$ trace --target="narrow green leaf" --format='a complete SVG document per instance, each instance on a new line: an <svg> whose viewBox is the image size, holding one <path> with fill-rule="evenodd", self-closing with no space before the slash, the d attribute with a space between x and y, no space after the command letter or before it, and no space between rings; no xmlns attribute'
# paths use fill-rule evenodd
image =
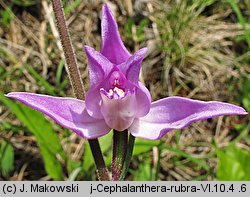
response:
<svg viewBox="0 0 250 197"><path fill-rule="evenodd" d="M45 165L46 172L47 172L49 176L53 178L53 179L58 181L63 180L64 177L62 169L60 162L56 159L56 153L51 152L48 147L39 141L38 140L39 149L40 147L40 152L43 158Z"/></svg>
<svg viewBox="0 0 250 197"><path fill-rule="evenodd" d="M203 161L202 159L196 158L189 154L184 151L180 150L180 149L168 146L162 145L160 145L159 148L163 150L165 149L177 154L178 155L184 157L188 159L199 166L200 167L206 170L207 171L211 170L210 169L210 166Z"/></svg>
<svg viewBox="0 0 250 197"><path fill-rule="evenodd" d="M31 6L39 3L39 0L11 0L14 4L25 7Z"/></svg>
<svg viewBox="0 0 250 197"><path fill-rule="evenodd" d="M3 140L1 141L0 142L0 175L1 173L4 177L9 176L9 175L14 168L14 150L11 144Z"/></svg>
<svg viewBox="0 0 250 197"><path fill-rule="evenodd" d="M180 149L168 146L162 145L160 141L151 141L147 140L139 139L136 138L135 146L134 151L134 155L137 155L146 152L150 150L155 146L156 146L161 150L168 150L178 155L186 158L195 163L202 168L208 171L209 171L210 167L201 159L196 158L189 154L184 151L180 150Z"/></svg>
<svg viewBox="0 0 250 197"><path fill-rule="evenodd" d="M63 58L59 63L58 68L57 66L56 79L56 83L59 85L61 81L62 73L65 63L65 61Z"/></svg>
<svg viewBox="0 0 250 197"><path fill-rule="evenodd" d="M154 146L158 146L160 143L160 141L156 141L146 140L138 138L135 139L135 144L133 152L133 156L134 156L150 151Z"/></svg>
<svg viewBox="0 0 250 197"><path fill-rule="evenodd" d="M77 169L76 167L70 175L68 181L75 181L77 177L82 170L82 167L78 167Z"/></svg>
<svg viewBox="0 0 250 197"><path fill-rule="evenodd" d="M67 6L64 10L65 14L66 14L75 9L79 6L82 1L83 0L74 0L72 3Z"/></svg>
<svg viewBox="0 0 250 197"><path fill-rule="evenodd" d="M246 20L241 12L241 11L238 5L235 0L227 0L231 6L233 10L236 14L237 18L239 21L239 22L243 28L245 36L245 38L249 48L250 48L250 30L247 24Z"/></svg>
<svg viewBox="0 0 250 197"><path fill-rule="evenodd" d="M0 14L1 24L4 26L2 27L8 28L11 23L13 19L13 15L11 13L11 9L10 7L6 7L4 10L0 10Z"/></svg>
<svg viewBox="0 0 250 197"><path fill-rule="evenodd" d="M232 144L227 147L226 147L224 151L219 149L216 150L218 158L218 163L216 175L218 180L229 181L250 181L250 170L249 166L250 162L250 153L243 149L239 148Z"/></svg>
<svg viewBox="0 0 250 197"><path fill-rule="evenodd" d="M135 171L131 171L131 172L133 175L133 180L136 181L152 181L153 179L152 167L150 161L147 160L142 163L140 163L139 168Z"/></svg>
<svg viewBox="0 0 250 197"><path fill-rule="evenodd" d="M37 81L38 84L38 82L41 83L45 88L47 93L49 93L51 95L55 95L55 88L48 83L38 72L35 71L37 70L32 69L34 68L28 65L24 66L26 67L28 71Z"/></svg>
<svg viewBox="0 0 250 197"><path fill-rule="evenodd" d="M93 167L94 163L94 162L91 151L89 144L90 143L85 143L85 146L83 158L83 170L86 172L88 172L92 165Z"/></svg>

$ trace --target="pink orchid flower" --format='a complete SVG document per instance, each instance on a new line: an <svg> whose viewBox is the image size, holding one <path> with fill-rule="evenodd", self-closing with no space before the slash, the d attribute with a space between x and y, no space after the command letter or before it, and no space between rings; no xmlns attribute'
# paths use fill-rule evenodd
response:
<svg viewBox="0 0 250 197"><path fill-rule="evenodd" d="M244 115L248 113L242 108L231 104L213 101L207 102L178 97L169 97L151 103L151 97L149 92L145 86L138 81L141 63L147 52L146 48L141 49L132 55L128 51L125 47L120 37L117 24L107 5L104 5L102 11L102 21L101 25L102 31L102 48L100 53L88 46L84 46L88 58L90 81L90 87L86 95L86 101L70 98L63 98L24 92L13 92L6 95L6 96L17 100L47 115L64 127L73 131L81 137L89 139L97 138L108 133L112 129L119 131L128 129L133 136L154 140L159 139L172 129L182 129L194 122L197 121L224 115Z"/></svg>

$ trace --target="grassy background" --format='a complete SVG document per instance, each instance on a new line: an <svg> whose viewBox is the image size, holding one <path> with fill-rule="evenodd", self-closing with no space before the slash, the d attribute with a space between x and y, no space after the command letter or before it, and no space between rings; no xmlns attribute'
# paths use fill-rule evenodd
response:
<svg viewBox="0 0 250 197"><path fill-rule="evenodd" d="M229 102L242 106L250 112L250 0L224 0L220 1L212 0L158 0L140 1L124 0L122 1L108 1L109 5L116 17L124 43L132 53L143 47L148 47L149 51L143 64L140 79L151 92L153 100L174 95L203 100L215 100ZM62 96L69 96L73 95L64 66L64 61L57 30L56 30L50 1L42 0L0 0L0 180L96 180L95 169L88 143L71 132L57 125L52 121L38 112L4 97L3 94L13 91L23 91ZM249 116L237 117L233 116L198 122L181 131L172 131L159 141L149 141L137 138L133 158L127 180L250 180L250 153ZM83 51L83 45L89 45L99 50L101 45L100 30L100 18L103 1L64 0L64 5L66 16L80 68L85 87L89 85L86 55ZM105 156L106 163L110 165L111 157L112 133L99 139Z"/></svg>

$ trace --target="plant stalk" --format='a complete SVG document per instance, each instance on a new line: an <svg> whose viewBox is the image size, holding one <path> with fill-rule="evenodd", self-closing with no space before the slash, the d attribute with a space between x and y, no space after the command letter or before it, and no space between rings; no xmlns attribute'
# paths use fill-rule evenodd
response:
<svg viewBox="0 0 250 197"><path fill-rule="evenodd" d="M106 167L102 154L99 143L97 139L90 139L89 142L93 157L94 157L94 160L97 167L97 172L98 180L100 180L104 181L110 180L109 173Z"/></svg>
<svg viewBox="0 0 250 197"><path fill-rule="evenodd" d="M119 180L120 178L127 153L128 136L128 132L129 131L125 130L121 132L114 130L113 139L113 149L112 168L112 180L115 181Z"/></svg>
<svg viewBox="0 0 250 197"><path fill-rule="evenodd" d="M83 83L80 76L80 72L77 63L74 50L72 44L67 27L64 13L61 0L52 0L53 9L54 11L58 29L59 31L60 38L62 45L67 65L67 69L68 73L74 93L77 98L83 100L85 96L85 93Z"/></svg>
<svg viewBox="0 0 250 197"><path fill-rule="evenodd" d="M129 137L127 149L127 152L124 164L122 170L119 180L121 181L125 180L129 167L133 152L134 145L135 139L135 137L134 136L130 134Z"/></svg>
<svg viewBox="0 0 250 197"><path fill-rule="evenodd" d="M61 0L52 0L52 4L60 37L60 38L63 48L64 54L66 61L66 69L68 73L75 96L79 99L84 100L85 96L85 92L79 69L72 44L69 33L66 23L65 16L63 9ZM91 139L93 140L89 140L89 142L96 166L99 180L110 180L108 171L106 167L100 147L98 139Z"/></svg>

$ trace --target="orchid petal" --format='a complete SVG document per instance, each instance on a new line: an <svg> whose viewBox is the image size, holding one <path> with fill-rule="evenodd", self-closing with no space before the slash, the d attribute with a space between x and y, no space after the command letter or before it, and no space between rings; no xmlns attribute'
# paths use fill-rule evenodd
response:
<svg viewBox="0 0 250 197"><path fill-rule="evenodd" d="M111 130L106 124L104 120L98 120L93 118L88 114L86 110L84 101L72 98L67 98L55 97L44 95L31 93L19 92L14 92L6 95L7 97L15 99L24 104L28 106L45 114L64 127L69 129L73 131L78 135L84 138L91 139L99 137L106 134Z"/></svg>
<svg viewBox="0 0 250 197"><path fill-rule="evenodd" d="M89 115L94 118L99 119L103 119L103 116L101 112L100 105L101 107L101 101L100 88L98 85L97 87L90 89L87 91L86 96L85 102L86 104L86 109Z"/></svg>
<svg viewBox="0 0 250 197"><path fill-rule="evenodd" d="M123 64L119 65L120 70L124 73L128 80L129 80L134 83L138 83L139 76L141 65L141 63L145 56L147 52L147 48L142 48L133 55L125 62Z"/></svg>
<svg viewBox="0 0 250 197"><path fill-rule="evenodd" d="M242 108L231 104L213 101L207 102L178 97L170 97L168 98L162 99L152 103L150 111L145 117L135 120L129 129L134 136L152 140L159 139L165 135L168 131L175 129L182 129L186 127L192 123L196 121L202 120L219 116L226 115L245 115L248 113Z"/></svg>
<svg viewBox="0 0 250 197"><path fill-rule="evenodd" d="M131 55L125 47L120 37L117 24L114 18L107 5L108 4L104 4L102 11L102 21L101 25L102 29L102 46L101 53L108 59L113 63L117 65L122 63L126 61Z"/></svg>
<svg viewBox="0 0 250 197"><path fill-rule="evenodd" d="M139 81L137 88L136 94L136 98L138 105L138 107L136 117L139 118L137 117L142 117L148 114L150 110L151 100L151 96L147 88L140 82Z"/></svg>
<svg viewBox="0 0 250 197"><path fill-rule="evenodd" d="M91 87L96 85L102 81L109 73L113 67L113 64L105 57L94 49L88 46L85 46L85 51L88 58L89 71L90 79L90 85Z"/></svg>

